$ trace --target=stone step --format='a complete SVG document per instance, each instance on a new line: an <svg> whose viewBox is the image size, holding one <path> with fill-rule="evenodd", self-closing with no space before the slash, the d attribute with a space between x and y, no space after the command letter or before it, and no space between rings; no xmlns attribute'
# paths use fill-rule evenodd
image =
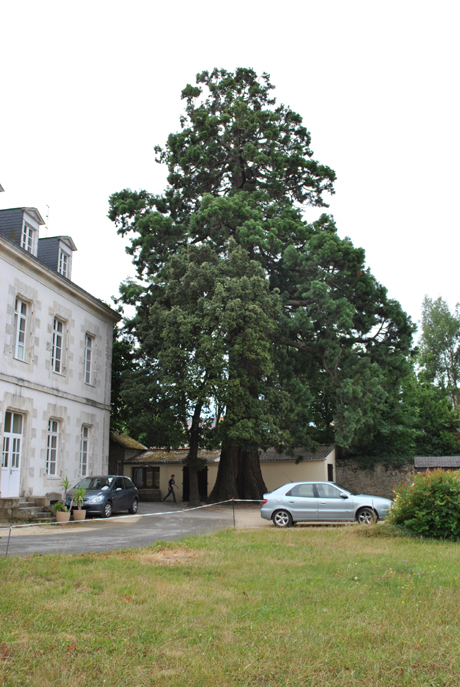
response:
<svg viewBox="0 0 460 687"><path fill-rule="evenodd" d="M18 520L22 522L26 522L32 520L36 515L39 510L35 507L19 507L14 509L13 508L11 514L14 520Z"/></svg>
<svg viewBox="0 0 460 687"><path fill-rule="evenodd" d="M33 522L54 522L55 520L55 516L51 513L47 511L42 511L44 512L37 512L37 514L30 520Z"/></svg>

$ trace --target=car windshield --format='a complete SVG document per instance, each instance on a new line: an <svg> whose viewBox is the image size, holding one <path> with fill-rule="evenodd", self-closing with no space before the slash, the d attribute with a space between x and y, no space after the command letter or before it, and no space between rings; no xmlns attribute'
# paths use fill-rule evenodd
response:
<svg viewBox="0 0 460 687"><path fill-rule="evenodd" d="M336 483L332 483L342 491L349 494L356 495L356 493L355 491L348 488L345 488L340 485Z"/></svg>
<svg viewBox="0 0 460 687"><path fill-rule="evenodd" d="M95 490L108 489L112 485L113 481L113 477L89 477L80 481L74 488L84 488L87 490Z"/></svg>

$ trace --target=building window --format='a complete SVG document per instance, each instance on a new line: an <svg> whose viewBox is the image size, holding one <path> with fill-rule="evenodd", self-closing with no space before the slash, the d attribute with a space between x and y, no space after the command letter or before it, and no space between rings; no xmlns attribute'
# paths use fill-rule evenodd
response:
<svg viewBox="0 0 460 687"><path fill-rule="evenodd" d="M15 346L14 357L20 360L25 360L26 336L27 323L28 307L26 303L17 298L15 304L14 324L15 328Z"/></svg>
<svg viewBox="0 0 460 687"><path fill-rule="evenodd" d="M19 468L21 453L23 429L23 415L8 411L5 413L3 443L2 462L2 468Z"/></svg>
<svg viewBox="0 0 460 687"><path fill-rule="evenodd" d="M68 277L68 270L69 260L68 255L61 250L60 249L59 258L59 262L58 271L62 276L67 277Z"/></svg>
<svg viewBox="0 0 460 687"><path fill-rule="evenodd" d="M21 247L27 251L33 253L33 234L34 232L32 228L25 223L23 225L21 239Z"/></svg>
<svg viewBox="0 0 460 687"><path fill-rule="evenodd" d="M84 375L85 383L90 384L91 382L92 355L92 351L93 341L92 337L86 334L85 337L84 365Z"/></svg>
<svg viewBox="0 0 460 687"><path fill-rule="evenodd" d="M49 420L48 425L47 457L46 460L46 473L50 476L55 476L57 473L57 458L59 434L59 422L55 420Z"/></svg>
<svg viewBox="0 0 460 687"><path fill-rule="evenodd" d="M81 431L80 454L80 472L81 476L86 476L88 473L88 464L89 442L89 427L86 426L82 426Z"/></svg>
<svg viewBox="0 0 460 687"><path fill-rule="evenodd" d="M53 325L53 332L52 355L52 367L53 371L58 373L62 373L63 353L63 323L55 317Z"/></svg>
<svg viewBox="0 0 460 687"><path fill-rule="evenodd" d="M132 478L135 485L138 489L160 489L160 468L156 466L150 467L136 467L132 468Z"/></svg>

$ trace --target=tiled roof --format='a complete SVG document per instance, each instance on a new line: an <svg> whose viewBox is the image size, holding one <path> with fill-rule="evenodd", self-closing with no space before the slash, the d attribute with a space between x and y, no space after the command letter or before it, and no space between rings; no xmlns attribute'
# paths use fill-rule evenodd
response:
<svg viewBox="0 0 460 687"><path fill-rule="evenodd" d="M158 449L150 449L124 462L126 463L133 464L143 464L147 463L162 464L181 464L188 455L189 450L187 449L170 450L170 451ZM220 450L209 451L205 450L200 450L198 453L198 457L209 463L218 462L220 457Z"/></svg>
<svg viewBox="0 0 460 687"><path fill-rule="evenodd" d="M278 453L275 448L270 448L265 451L259 450L260 462L296 461L294 460L311 461L325 461L327 458L334 449L334 444L329 445L320 445L315 453L300 448L293 450L294 456L290 455L287 453Z"/></svg>
<svg viewBox="0 0 460 687"><path fill-rule="evenodd" d="M448 456L446 457L415 457L414 462L415 468L441 468L445 467L454 468L460 468L460 456Z"/></svg>
<svg viewBox="0 0 460 687"><path fill-rule="evenodd" d="M134 439L125 434L116 432L110 432L110 439L116 443L124 447L124 448L133 449L145 450L147 447L143 445Z"/></svg>
<svg viewBox="0 0 460 687"><path fill-rule="evenodd" d="M302 449L294 449L294 456L283 453L278 453L274 448L270 448L265 451L259 450L260 462L292 462L300 458L304 461L325 461L334 448L334 444L328 445L319 446L317 452L313 453ZM182 464L188 453L188 449L167 450L155 449L150 449L124 462L131 464ZM215 463L220 461L220 449L216 450L202 450L198 451L198 457L208 463Z"/></svg>

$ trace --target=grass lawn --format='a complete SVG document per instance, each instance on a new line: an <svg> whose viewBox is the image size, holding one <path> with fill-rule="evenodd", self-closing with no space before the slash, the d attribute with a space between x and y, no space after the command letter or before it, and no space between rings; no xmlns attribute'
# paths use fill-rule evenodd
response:
<svg viewBox="0 0 460 687"><path fill-rule="evenodd" d="M460 682L460 544L409 539L361 536L356 528L295 528L287 530L269 529L246 531L227 531L133 551L99 554L0 559L0 685L131 687L165 685L169 687L286 686L458 686Z"/></svg>

